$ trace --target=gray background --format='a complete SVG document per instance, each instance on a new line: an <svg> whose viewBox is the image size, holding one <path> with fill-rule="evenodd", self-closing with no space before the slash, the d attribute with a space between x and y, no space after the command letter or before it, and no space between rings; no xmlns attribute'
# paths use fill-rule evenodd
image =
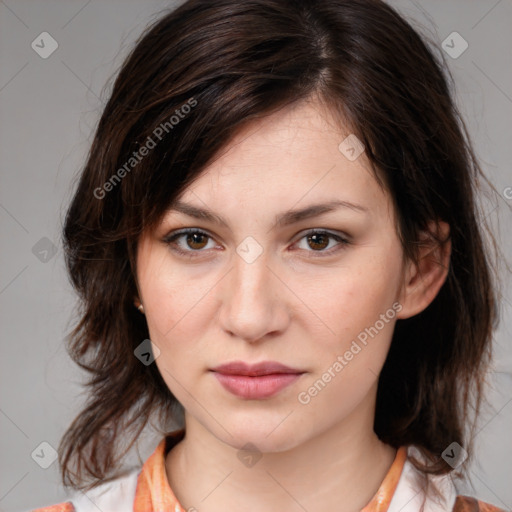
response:
<svg viewBox="0 0 512 512"><path fill-rule="evenodd" d="M0 149L1 173L0 202L1 240L0 291L1 338L0 453L0 511L20 511L64 501L66 493L60 485L57 462L43 470L30 455L44 441L56 448L66 427L78 411L83 399L80 386L83 376L70 361L62 342L72 323L75 299L64 270L60 234L64 212L108 92L103 88L145 26L172 3L164 1L76 0L68 1L0 0ZM511 256L510 229L512 194L502 192L512 185L511 115L512 111L512 3L508 0L391 1L413 24L420 23L439 46L455 30L470 44L467 50L456 59L445 56L456 80L458 103L467 123L485 172L501 194L492 201L483 200L482 206L495 228L505 255ZM489 375L489 408L484 411L476 440L476 462L472 465L473 489L459 484L459 489L509 510L512 506L512 388L511 305L509 276L503 272L502 322L496 336L494 371ZM58 42L58 50L43 60L30 45L45 30ZM159 439L149 431L140 444L141 461L151 453Z"/></svg>

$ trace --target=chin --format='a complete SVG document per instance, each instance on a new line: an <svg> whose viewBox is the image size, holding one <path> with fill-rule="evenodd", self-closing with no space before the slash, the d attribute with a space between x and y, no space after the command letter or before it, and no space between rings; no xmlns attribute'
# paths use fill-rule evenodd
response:
<svg viewBox="0 0 512 512"><path fill-rule="evenodd" d="M243 447L249 443L255 446L261 453L283 452L294 448L307 440L304 430L299 431L292 424L286 425L287 419L283 420L286 416L286 414L277 418L275 414L270 415L266 422L259 413L256 418L246 413L244 418L240 417L238 421L231 416L231 420L223 424L229 434L223 428L216 425L214 433L220 440L238 450L243 449Z"/></svg>

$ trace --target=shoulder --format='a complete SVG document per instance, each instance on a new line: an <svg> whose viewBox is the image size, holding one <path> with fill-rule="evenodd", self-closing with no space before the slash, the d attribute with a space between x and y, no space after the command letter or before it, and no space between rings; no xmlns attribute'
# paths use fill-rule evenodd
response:
<svg viewBox="0 0 512 512"><path fill-rule="evenodd" d="M496 506L469 496L457 495L453 508L453 512L505 512L505 510Z"/></svg>
<svg viewBox="0 0 512 512"><path fill-rule="evenodd" d="M131 470L123 476L111 481L100 485L88 491L75 494L69 501L47 507L40 508L32 510L31 512L98 512L98 510L107 510L110 512L123 512L127 510L132 510L134 501L138 478L141 468L137 468Z"/></svg>
<svg viewBox="0 0 512 512"><path fill-rule="evenodd" d="M451 475L430 476L428 480L438 492L441 498L439 499L430 494L425 496L425 475L417 470L409 459L410 454L422 460L421 454L412 446L408 446L407 457L397 486L387 512L416 512L421 510L424 498L426 500L424 512L505 512L505 510L496 506L473 497L463 495L458 492Z"/></svg>
<svg viewBox="0 0 512 512"><path fill-rule="evenodd" d="M452 480L449 475L434 476L432 475L428 477L428 481L437 491L439 497L435 497L431 492L426 493L427 476L416 469L410 460L412 456L422 460L423 456L413 445L407 447L407 455L394 493L388 508L388 512L417 512L422 509L425 512L444 512L451 511L456 501L457 492Z"/></svg>

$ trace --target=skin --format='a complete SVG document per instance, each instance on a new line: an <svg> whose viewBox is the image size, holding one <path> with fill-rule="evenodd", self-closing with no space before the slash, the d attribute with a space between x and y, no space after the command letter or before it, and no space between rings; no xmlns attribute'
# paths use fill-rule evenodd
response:
<svg viewBox="0 0 512 512"><path fill-rule="evenodd" d="M184 508L194 507L202 512L222 512L227 507L247 512L267 510L309 511L336 510L359 512L374 496L395 458L396 450L378 439L373 429L378 376L387 356L396 319L416 315L433 300L446 278L450 246L442 250L425 241L419 266L403 262L390 195L377 184L364 154L350 162L337 148L351 131L335 122L316 100L310 99L246 126L180 198L184 202L211 210L226 219L226 227L170 210L154 231L143 234L138 247L138 285L152 341L161 352L155 361L170 391L185 408L186 437L166 457L166 474L173 492ZM271 398L256 400L238 398L224 389L208 369L234 359L248 362L277 361L305 372L299 379ZM298 400L299 393L307 391L350 346L360 332L374 324L397 301L402 309L378 332L319 393L305 405ZM283 211L341 199L366 207L365 214L345 207L287 226L275 225L275 216ZM179 255L163 239L184 226L204 231L209 236L192 240L185 235L174 241L177 247L195 254L195 260ZM249 264L235 249L250 235L264 252ZM237 458L238 450L250 441L263 454L256 464L248 468ZM349 245L328 237L307 242L306 229L326 230L349 239ZM438 227L446 232L449 227L441 222Z"/></svg>

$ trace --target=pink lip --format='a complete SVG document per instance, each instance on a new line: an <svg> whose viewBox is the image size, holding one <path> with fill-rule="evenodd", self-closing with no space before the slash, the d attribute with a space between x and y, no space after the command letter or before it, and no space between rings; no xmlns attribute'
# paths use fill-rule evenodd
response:
<svg viewBox="0 0 512 512"><path fill-rule="evenodd" d="M249 399L259 399L268 398L274 395L296 380L305 372L291 368L276 362L263 362L253 365L249 365L240 361L237 361L218 366L212 369L216 377L226 390L239 397Z"/></svg>

